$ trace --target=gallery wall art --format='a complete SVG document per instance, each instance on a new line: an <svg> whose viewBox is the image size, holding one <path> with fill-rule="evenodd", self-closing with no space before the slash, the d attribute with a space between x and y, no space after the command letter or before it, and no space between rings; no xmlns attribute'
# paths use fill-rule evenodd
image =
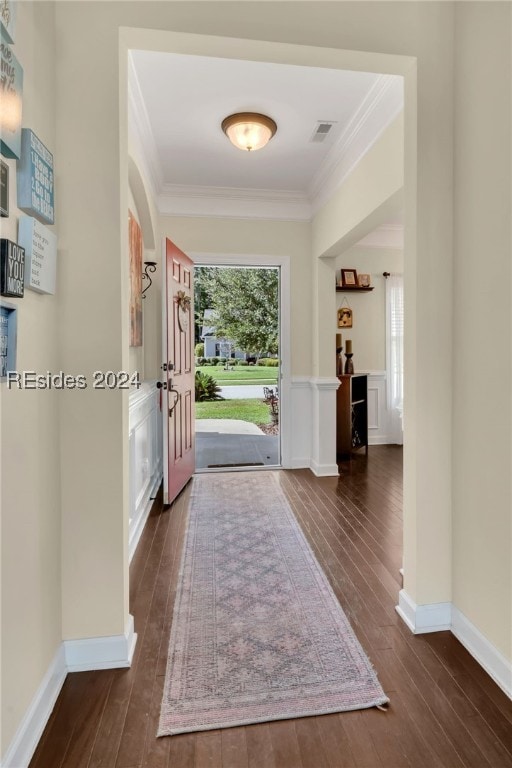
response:
<svg viewBox="0 0 512 768"><path fill-rule="evenodd" d="M6 40L0 36L0 68L2 74L0 80L0 101L2 105L0 112L0 151L3 156L9 158L19 158L21 149L22 100L23 86L23 70L21 66Z"/></svg>
<svg viewBox="0 0 512 768"><path fill-rule="evenodd" d="M21 153L17 171L17 197L18 207L26 213L36 218L44 224L54 224L54 174L53 155L31 129L23 128L21 139Z"/></svg>

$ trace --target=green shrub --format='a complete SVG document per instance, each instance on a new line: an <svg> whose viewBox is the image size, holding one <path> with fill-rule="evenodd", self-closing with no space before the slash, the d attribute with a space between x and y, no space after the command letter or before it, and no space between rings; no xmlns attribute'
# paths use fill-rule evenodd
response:
<svg viewBox="0 0 512 768"><path fill-rule="evenodd" d="M195 345L195 357L198 358L203 358L205 349L204 348L204 343L200 342Z"/></svg>
<svg viewBox="0 0 512 768"><path fill-rule="evenodd" d="M200 366L208 365L207 359L203 357L199 357L197 361L197 364Z"/></svg>
<svg viewBox="0 0 512 768"><path fill-rule="evenodd" d="M238 363L239 366L247 366L250 364L245 360L239 360Z"/></svg>
<svg viewBox="0 0 512 768"><path fill-rule="evenodd" d="M267 367L278 367L279 365L279 359L277 358L261 358L258 362L259 365Z"/></svg>
<svg viewBox="0 0 512 768"><path fill-rule="evenodd" d="M195 398L196 402L200 402L217 400L221 400L223 399L220 393L220 388L215 379L210 375L196 370L195 377Z"/></svg>

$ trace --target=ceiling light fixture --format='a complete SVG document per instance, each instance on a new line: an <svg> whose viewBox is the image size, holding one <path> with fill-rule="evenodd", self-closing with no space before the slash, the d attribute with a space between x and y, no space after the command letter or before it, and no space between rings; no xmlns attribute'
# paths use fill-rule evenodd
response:
<svg viewBox="0 0 512 768"><path fill-rule="evenodd" d="M277 131L277 125L274 120L267 116L257 113L244 112L230 115L222 121L222 129L234 145L241 150L250 151L254 151L262 148L267 144Z"/></svg>

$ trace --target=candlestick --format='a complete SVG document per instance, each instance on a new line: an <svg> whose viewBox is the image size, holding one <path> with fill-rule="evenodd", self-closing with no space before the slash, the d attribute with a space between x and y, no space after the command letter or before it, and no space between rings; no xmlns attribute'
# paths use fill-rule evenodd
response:
<svg viewBox="0 0 512 768"><path fill-rule="evenodd" d="M345 343L345 354L352 353L352 340L348 339L347 339Z"/></svg>
<svg viewBox="0 0 512 768"><path fill-rule="evenodd" d="M352 359L354 353L350 352L346 352L345 355L346 359L345 362L345 366L344 373L347 374L353 374L354 372L354 367Z"/></svg>

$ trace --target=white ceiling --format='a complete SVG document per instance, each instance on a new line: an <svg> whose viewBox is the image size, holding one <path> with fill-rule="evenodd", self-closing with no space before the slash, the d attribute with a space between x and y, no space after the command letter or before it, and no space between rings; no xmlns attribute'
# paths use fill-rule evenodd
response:
<svg viewBox="0 0 512 768"><path fill-rule="evenodd" d="M130 140L143 152L146 169L163 213L188 213L187 207L221 214L226 204L249 208L255 201L287 204L291 218L309 218L315 198L332 192L402 107L402 78L368 73L132 50L129 71L130 116L129 121ZM273 118L279 126L276 135L264 149L251 153L243 152L234 147L222 132L221 123L224 117L238 111L262 112ZM310 141L318 123L324 121L335 123L323 144Z"/></svg>

